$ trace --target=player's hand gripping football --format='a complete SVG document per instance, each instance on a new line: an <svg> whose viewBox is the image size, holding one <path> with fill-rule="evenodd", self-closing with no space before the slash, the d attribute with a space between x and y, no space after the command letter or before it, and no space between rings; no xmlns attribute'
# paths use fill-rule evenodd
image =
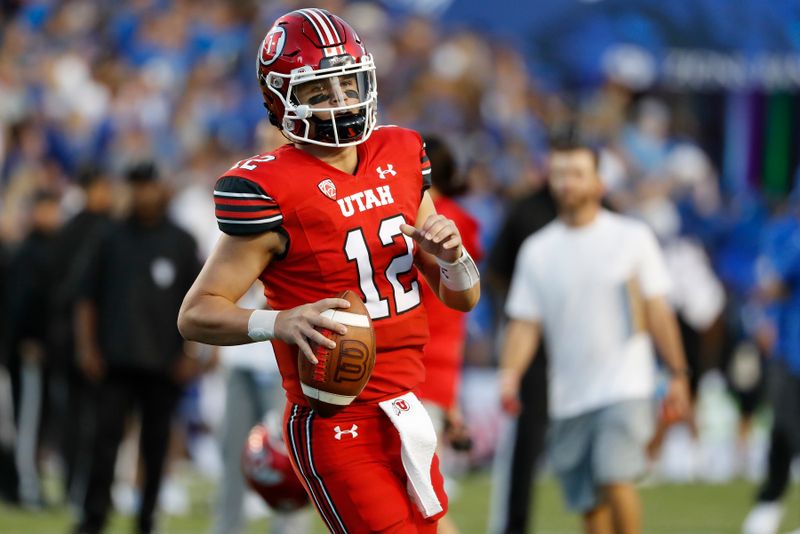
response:
<svg viewBox="0 0 800 534"><path fill-rule="evenodd" d="M274 327L275 337L284 342L297 345L299 350L315 366L318 361L310 344L314 343L332 349L336 347L336 343L323 335L317 328L326 329L343 335L348 331L345 326L321 315L326 310L334 308L348 309L351 305L347 300L339 298L325 298L313 303L303 305L287 310L281 311L277 316Z"/></svg>
<svg viewBox="0 0 800 534"><path fill-rule="evenodd" d="M422 227L418 229L408 224L402 224L400 228L403 233L415 240L424 251L433 255L445 262L454 263L461 255L461 247L462 243L460 234L454 222L440 214L433 214L428 217Z"/></svg>

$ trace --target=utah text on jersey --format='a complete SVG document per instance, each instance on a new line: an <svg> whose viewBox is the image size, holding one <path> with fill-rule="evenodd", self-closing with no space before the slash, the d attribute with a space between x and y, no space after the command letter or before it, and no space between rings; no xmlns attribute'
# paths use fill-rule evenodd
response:
<svg viewBox="0 0 800 534"><path fill-rule="evenodd" d="M372 189L361 191L337 200L343 217L351 217L355 212L356 206L359 212L363 212L379 206L383 206L394 203L389 184Z"/></svg>

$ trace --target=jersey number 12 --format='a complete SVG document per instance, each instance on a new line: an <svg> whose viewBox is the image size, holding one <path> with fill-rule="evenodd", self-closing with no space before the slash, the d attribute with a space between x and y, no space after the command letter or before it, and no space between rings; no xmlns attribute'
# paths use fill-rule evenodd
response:
<svg viewBox="0 0 800 534"><path fill-rule="evenodd" d="M413 268L413 240L401 232L400 225L406 221L402 215L398 215L382 220L377 235L384 247L393 245L396 236L402 236L406 247L406 252L394 257L389 264L384 274L386 279L392 287L395 306L397 314L403 313L417 306L420 302L419 284L416 280L412 281L409 290L405 288L398 277L403 274L408 273ZM346 237L344 249L348 261L356 263L361 291L365 297L365 304L372 319L379 319L388 317L390 313L388 298L381 296L377 287L371 255L362 229L357 228L349 231Z"/></svg>

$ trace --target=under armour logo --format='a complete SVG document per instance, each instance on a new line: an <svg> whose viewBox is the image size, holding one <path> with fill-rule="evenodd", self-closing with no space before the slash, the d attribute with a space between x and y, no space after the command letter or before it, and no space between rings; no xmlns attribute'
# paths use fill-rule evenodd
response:
<svg viewBox="0 0 800 534"><path fill-rule="evenodd" d="M342 439L342 435L346 434L350 434L355 439L358 435L357 431L358 427L356 424L353 424L350 430L341 430L341 427L339 426L334 427L335 435L335 439L340 440Z"/></svg>
<svg viewBox="0 0 800 534"><path fill-rule="evenodd" d="M379 175L380 179L386 179L386 175L390 173L393 177L394 176L398 173L393 169L393 164L389 163L386 170L383 170L381 166L377 167L376 170Z"/></svg>

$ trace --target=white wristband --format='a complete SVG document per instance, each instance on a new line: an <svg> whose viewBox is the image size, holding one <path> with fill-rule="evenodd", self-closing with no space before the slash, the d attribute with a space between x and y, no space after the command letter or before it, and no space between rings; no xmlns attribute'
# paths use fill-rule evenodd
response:
<svg viewBox="0 0 800 534"><path fill-rule="evenodd" d="M274 339L274 327L277 316L279 312L274 310L254 310L249 318L248 325L248 336L254 341L264 341Z"/></svg>
<svg viewBox="0 0 800 534"><path fill-rule="evenodd" d="M446 262L438 258L435 259L440 267L441 281L447 288L453 291L465 291L475 286L478 282L480 277L477 266L465 248L462 246L462 254L455 262L451 263Z"/></svg>

